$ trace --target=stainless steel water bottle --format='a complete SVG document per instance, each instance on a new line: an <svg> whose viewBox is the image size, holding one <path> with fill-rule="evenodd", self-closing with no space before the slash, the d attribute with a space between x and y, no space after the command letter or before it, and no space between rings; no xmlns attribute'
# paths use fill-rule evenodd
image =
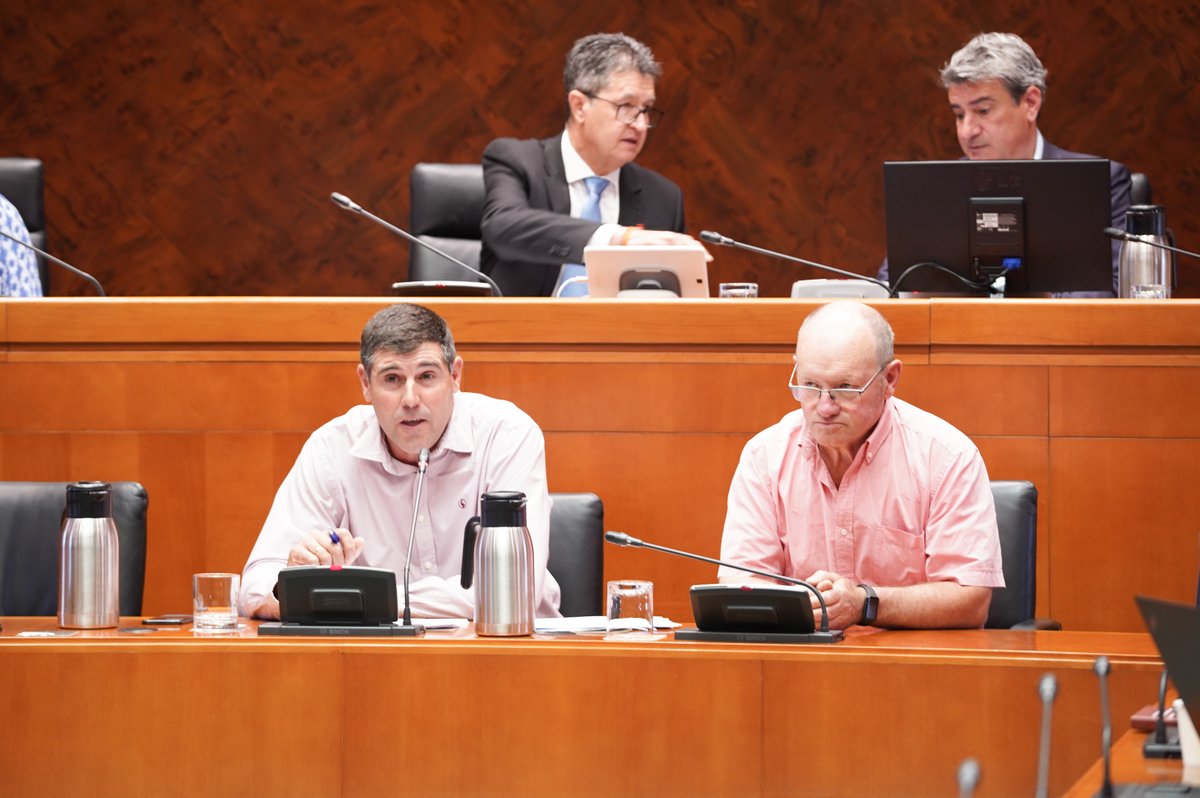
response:
<svg viewBox="0 0 1200 798"><path fill-rule="evenodd" d="M521 492L488 492L481 497L481 516L472 518L465 528L461 584L466 589L474 585L476 634L484 636L512 636L531 635L534 630L535 596L533 544L526 525L526 495Z"/></svg>
<svg viewBox="0 0 1200 798"><path fill-rule="evenodd" d="M60 538L60 555L58 621L62 628L87 629L117 627L119 619L119 543L116 525L112 516L112 496L110 483L93 481L68 484L66 491L66 508Z"/></svg>
<svg viewBox="0 0 1200 798"><path fill-rule="evenodd" d="M1167 250L1145 242L1125 240L1121 243L1118 265L1120 298L1149 299L1167 299L1171 294L1173 267L1173 254ZM1154 205L1134 205L1129 208L1126 215L1126 231L1158 244L1166 244L1164 208Z"/></svg>

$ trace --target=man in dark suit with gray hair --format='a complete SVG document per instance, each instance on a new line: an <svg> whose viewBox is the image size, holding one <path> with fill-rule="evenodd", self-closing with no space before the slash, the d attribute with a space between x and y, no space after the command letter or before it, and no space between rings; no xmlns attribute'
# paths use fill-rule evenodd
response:
<svg viewBox="0 0 1200 798"><path fill-rule="evenodd" d="M954 54L942 70L941 76L956 123L957 138L966 157L973 160L1029 159L1070 159L1099 157L1064 150L1045 140L1036 123L1046 92L1046 69L1030 46L1017 35L1009 33L983 33L975 37ZM1130 204L1131 183L1128 168L1116 161L1110 161L1112 226L1123 230L1125 216ZM1074 292L1069 296L1114 296L1117 283L1117 249L1114 245L1113 271L1114 293Z"/></svg>
<svg viewBox="0 0 1200 798"><path fill-rule="evenodd" d="M684 233L683 197L677 184L633 163L663 112L656 107L655 83L662 69L647 46L623 34L595 34L577 40L566 58L564 77L568 118L563 133L542 140L503 138L491 142L483 156L486 196L482 227L481 269L495 279L506 295L550 296L569 278L584 276L583 249L589 245L699 245ZM575 280L562 295L585 295L585 284Z"/></svg>

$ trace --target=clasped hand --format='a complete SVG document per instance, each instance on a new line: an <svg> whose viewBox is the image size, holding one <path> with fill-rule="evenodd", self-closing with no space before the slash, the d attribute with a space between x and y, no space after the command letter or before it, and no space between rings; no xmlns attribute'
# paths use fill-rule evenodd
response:
<svg viewBox="0 0 1200 798"><path fill-rule="evenodd" d="M819 570L805 579L820 591L825 600L830 630L843 629L856 624L860 621L866 594L854 581L833 572ZM816 627L820 629L820 604L816 596L811 596Z"/></svg>

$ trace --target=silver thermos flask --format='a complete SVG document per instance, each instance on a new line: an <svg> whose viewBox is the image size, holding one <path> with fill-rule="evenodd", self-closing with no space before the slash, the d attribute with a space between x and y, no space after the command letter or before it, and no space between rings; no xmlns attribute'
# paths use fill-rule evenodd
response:
<svg viewBox="0 0 1200 798"><path fill-rule="evenodd" d="M531 635L534 630L534 561L532 541L526 526L526 495L522 492L488 492L481 497L481 515L470 519L465 528L461 582L464 589L474 585L476 634L484 636L514 636Z"/></svg>
<svg viewBox="0 0 1200 798"><path fill-rule="evenodd" d="M119 619L119 544L117 530L112 514L112 496L110 483L93 481L68 484L66 491L66 508L60 538L60 554L58 620L62 628L87 629L117 627Z"/></svg>
<svg viewBox="0 0 1200 798"><path fill-rule="evenodd" d="M1120 247L1118 265L1120 298L1149 299L1165 299L1171 296L1174 256L1170 251L1142 242L1123 240ZM1126 232L1143 237L1160 244L1166 244L1164 208L1154 205L1134 205L1129 208L1126 215Z"/></svg>

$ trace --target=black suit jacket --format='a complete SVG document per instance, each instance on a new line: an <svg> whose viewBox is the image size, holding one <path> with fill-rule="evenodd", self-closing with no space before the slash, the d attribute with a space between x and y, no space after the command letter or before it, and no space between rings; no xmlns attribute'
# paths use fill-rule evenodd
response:
<svg viewBox="0 0 1200 798"><path fill-rule="evenodd" d="M563 163L560 134L543 140L502 138L492 142L482 155L486 193L482 226L481 269L496 281L506 296L551 296L563 263L583 263L583 248L600 224L570 216L570 197ZM631 163L621 169L619 181L619 224L628 225L642 224L648 229L684 231L683 194L676 184L652 171Z"/></svg>

